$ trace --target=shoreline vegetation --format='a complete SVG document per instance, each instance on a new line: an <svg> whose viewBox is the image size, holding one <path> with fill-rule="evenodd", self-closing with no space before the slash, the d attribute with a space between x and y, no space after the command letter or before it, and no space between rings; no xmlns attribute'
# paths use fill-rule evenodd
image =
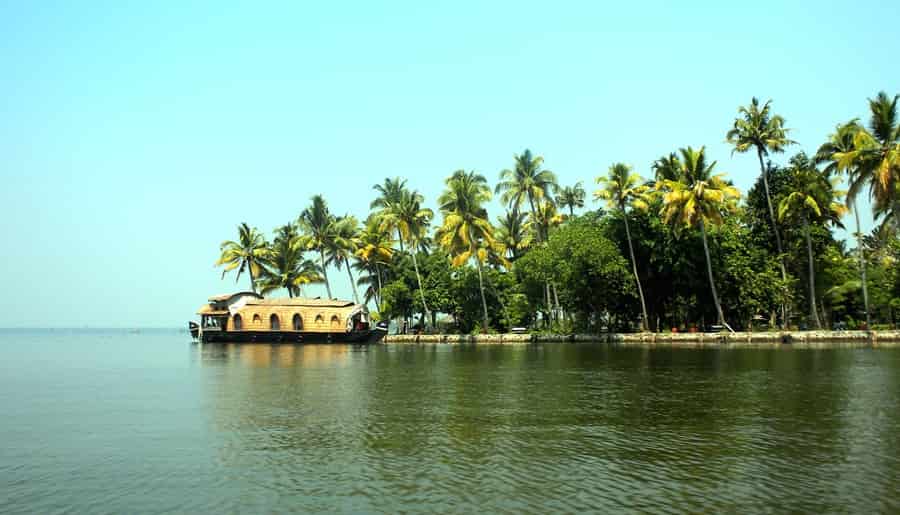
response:
<svg viewBox="0 0 900 515"><path fill-rule="evenodd" d="M620 341L728 341L784 339L800 342L854 330L896 330L900 314L900 121L897 111L898 98L882 92L869 99L864 118L839 123L825 141L815 142L809 155L790 139L785 119L755 97L733 117L723 116L722 130L709 136L729 142L734 157L755 153L760 173L747 193L740 192L703 147L684 146L637 167L616 161L594 178L593 206L588 206L583 182L563 186L541 157L528 150L513 156L512 167L499 171L495 185L479 172L460 169L449 174L436 201L438 220L423 195L401 178L387 178L376 186L366 219L332 214L324 197L316 194L295 220L275 229L271 242L256 228L241 222L237 240L222 242L217 266L239 278L246 276L254 292L305 297L308 284L323 284L330 299L335 280L349 281L354 301L374 306L373 319L392 321L399 332L437 341L505 338L497 333L530 332L518 338L542 339L544 334L575 334L604 339L610 334L634 333ZM858 210L871 208L876 227L870 234L861 233ZM850 244L835 235L848 217L855 221ZM490 214L487 208L496 195L504 211ZM861 332L873 341L893 333ZM773 158L795 148L791 157L777 161ZM807 329L839 332L791 333Z"/></svg>
<svg viewBox="0 0 900 515"><path fill-rule="evenodd" d="M520 334L516 333L456 335L452 334L390 335L384 338L383 343L390 344L509 344L562 343L599 343L626 346L669 346L673 347L718 346L760 346L784 348L797 347L900 347L900 331L774 331L770 332L676 333L622 333L600 334Z"/></svg>

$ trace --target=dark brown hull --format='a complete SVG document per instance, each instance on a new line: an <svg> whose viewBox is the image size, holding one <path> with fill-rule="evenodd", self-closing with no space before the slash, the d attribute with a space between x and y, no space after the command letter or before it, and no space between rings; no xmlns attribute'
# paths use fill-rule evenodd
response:
<svg viewBox="0 0 900 515"><path fill-rule="evenodd" d="M319 333L288 331L228 331L206 330L201 333L197 324L191 322L189 326L191 337L204 343L347 343L370 344L379 343L388 332L385 326L377 326L372 330L338 333Z"/></svg>

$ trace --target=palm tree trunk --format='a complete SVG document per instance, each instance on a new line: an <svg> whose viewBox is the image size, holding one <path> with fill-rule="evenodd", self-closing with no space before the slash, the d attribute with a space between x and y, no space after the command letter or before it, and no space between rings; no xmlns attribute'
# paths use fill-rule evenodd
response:
<svg viewBox="0 0 900 515"><path fill-rule="evenodd" d="M355 303L358 304L360 303L357 287L354 280L349 260L344 260L344 264L348 274L353 293Z"/></svg>
<svg viewBox="0 0 900 515"><path fill-rule="evenodd" d="M257 292L256 287L255 279L253 275L253 266L252 261L249 261L247 266L248 274L251 284L251 290L255 293Z"/></svg>
<svg viewBox="0 0 900 515"><path fill-rule="evenodd" d="M486 301L484 289L484 285L482 273L482 268L481 261L476 257L476 266L478 273L480 289L481 298L483 309L484 322L482 328L483 333L488 331L489 325L489 316Z"/></svg>
<svg viewBox="0 0 900 515"><path fill-rule="evenodd" d="M867 287L867 266L863 249L859 215L857 207L854 205L853 209L855 216L857 243L857 250L859 259L859 263L861 275L861 283L866 320L866 328L871 331L871 326L869 302Z"/></svg>
<svg viewBox="0 0 900 515"><path fill-rule="evenodd" d="M416 254L414 251L411 251L412 258L419 288L421 300L426 318L430 311L427 305L424 294L424 289L422 283L421 277L417 263Z"/></svg>
<svg viewBox="0 0 900 515"><path fill-rule="evenodd" d="M320 256L320 262L323 276L326 287L326 291L329 299L333 298L330 288L330 284L328 279L327 270L324 253L324 249L320 248L319 250Z"/></svg>
<svg viewBox="0 0 900 515"><path fill-rule="evenodd" d="M574 217L574 207L571 203L569 206L570 214L570 218L573 217Z"/></svg>
<svg viewBox="0 0 900 515"><path fill-rule="evenodd" d="M768 210L773 231L775 235L777 250L779 254L779 264L782 280L786 285L787 281L786 268L784 261L783 249L779 231L776 222L768 181L766 168L763 159L763 150L757 147L757 151L764 187ZM787 324L787 311L786 307L783 303L781 307L782 315L782 329L785 329Z"/></svg>
<svg viewBox="0 0 900 515"><path fill-rule="evenodd" d="M644 296L636 265L636 261L633 248L627 214L622 207L622 212L625 224L628 246L633 268L633 271L637 286L642 310L642 331L649 331L649 323L646 305Z"/></svg>
<svg viewBox="0 0 900 515"><path fill-rule="evenodd" d="M375 265L377 284L378 289L375 297L376 303L376 307L381 314L381 302L382 280L381 276L380 267L376 261Z"/></svg>
<svg viewBox="0 0 900 515"><path fill-rule="evenodd" d="M814 261L811 240L809 225L807 218L804 216L803 221L805 237L807 245L808 257L809 291L810 315L816 329L821 329L821 324L816 307L815 280Z"/></svg>
<svg viewBox="0 0 900 515"><path fill-rule="evenodd" d="M718 319L718 325L725 325L724 315L719 300L713 276L705 226L704 221L700 219L700 226L706 261L709 281Z"/></svg>
<svg viewBox="0 0 900 515"><path fill-rule="evenodd" d="M529 194L528 196L531 213L531 221L536 233L538 244L543 243L543 237L539 223L533 197ZM549 281L545 283L544 292L548 315L552 318L553 307L550 295L550 286Z"/></svg>

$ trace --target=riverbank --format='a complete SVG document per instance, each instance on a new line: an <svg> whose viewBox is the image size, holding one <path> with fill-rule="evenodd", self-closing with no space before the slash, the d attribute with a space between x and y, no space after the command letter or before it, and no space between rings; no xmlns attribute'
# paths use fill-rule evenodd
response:
<svg viewBox="0 0 900 515"><path fill-rule="evenodd" d="M848 346L859 347L900 346L900 331L786 331L778 332L696 333L617 333L597 335L583 334L505 334L459 335L442 334L432 335L389 335L384 338L384 343L395 344L513 344L590 342L607 343L626 346L658 346L687 347L728 345L733 346L773 346L787 344L798 346L829 347L841 347Z"/></svg>

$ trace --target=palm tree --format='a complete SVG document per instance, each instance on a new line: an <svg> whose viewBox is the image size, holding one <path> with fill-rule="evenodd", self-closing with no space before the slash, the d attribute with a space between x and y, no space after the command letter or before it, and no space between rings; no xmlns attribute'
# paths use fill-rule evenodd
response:
<svg viewBox="0 0 900 515"><path fill-rule="evenodd" d="M310 260L303 257L303 248L295 225L288 224L277 229L275 238L265 258L261 260L263 266L261 270L261 293L265 295L280 288L286 288L289 297L299 296L303 294L303 285L313 283L321 283L323 279L318 266Z"/></svg>
<svg viewBox="0 0 900 515"><path fill-rule="evenodd" d="M570 212L569 215L574 217L574 208L583 208L586 194L581 181L579 181L573 186L562 187L557 194L557 200L561 208L562 207L568 207Z"/></svg>
<svg viewBox="0 0 900 515"><path fill-rule="evenodd" d="M224 266L222 279L228 271L238 269L235 281L237 283L242 273L246 270L250 278L252 292L256 292L256 278L260 276L261 270L260 262L267 255L268 249L264 236L256 228L252 228L245 223L241 223L238 227L239 235L238 241L226 240L220 246L221 255L215 266Z"/></svg>
<svg viewBox="0 0 900 515"><path fill-rule="evenodd" d="M374 185L373 189L379 193L378 197L370 203L370 209L377 209L381 211L389 211L401 202L407 190L406 185L407 180L397 177L393 179L389 178L385 178L383 184ZM399 228L395 227L397 234L401 252L403 252L403 240Z"/></svg>
<svg viewBox="0 0 900 515"><path fill-rule="evenodd" d="M497 218L496 235L496 239L504 248L504 256L514 261L520 257L524 251L528 249L532 242L532 237L526 229L525 219L526 215L523 213L517 213L513 211L506 211L505 215Z"/></svg>
<svg viewBox="0 0 900 515"><path fill-rule="evenodd" d="M853 143L856 135L862 128L855 119L845 124L838 125L835 132L829 136L829 140L819 148L815 158L816 163L828 163L823 172L828 176L832 176L840 172L837 155L854 151ZM871 327L870 310L867 283L867 267L860 224L859 211L856 202L857 190L852 195L848 193L847 206L854 211L856 230L858 261L861 277L861 285L863 296L866 319L866 328ZM851 183L857 176L859 171L855 168L850 168L849 173Z"/></svg>
<svg viewBox="0 0 900 515"><path fill-rule="evenodd" d="M433 210L420 206L425 199L417 190L402 189L398 196L389 202L385 202L375 215L380 222L382 230L391 231L397 231L401 249L405 240L408 245L419 287L420 297L425 315L428 320L430 313L425 298L423 285L416 256L418 248L426 239L429 226L433 217Z"/></svg>
<svg viewBox="0 0 900 515"><path fill-rule="evenodd" d="M854 199L865 186L869 186L869 193L875 202L876 212L884 214L891 213L893 221L900 221L900 186L900 120L898 120L897 105L900 95L895 95L892 100L884 91L878 93L874 99L868 99L871 114L868 129L860 128L854 137L852 150L834 153L839 169L855 171L851 176L848 195Z"/></svg>
<svg viewBox="0 0 900 515"><path fill-rule="evenodd" d="M329 264L334 264L337 269L344 267L348 274L355 302L360 303L357 287L352 273L350 260L355 254L359 246L358 235L358 222L356 218L350 215L339 218L335 218L329 232L330 237L325 240L325 249Z"/></svg>
<svg viewBox="0 0 900 515"><path fill-rule="evenodd" d="M375 277L377 288L374 293L376 304L380 312L382 281L381 267L390 264L394 251L389 232L382 230L376 217L370 216L359 235L359 247L355 254L361 265L369 270Z"/></svg>
<svg viewBox="0 0 900 515"><path fill-rule="evenodd" d="M756 150L759 162L770 219L775 237L776 247L779 254L779 264L783 282L787 280L786 267L784 263L784 255L780 232L777 226L768 180L768 171L764 163L764 157L768 156L770 152L777 153L783 152L785 147L796 142L787 138L788 129L784 127L784 118L776 114L771 114L771 99L761 106L757 98L753 97L749 106L742 106L738 108L739 115L734 121L733 128L727 132L727 141L734 146L733 152L744 153L752 149ZM782 320L783 326L787 323L785 308L782 305Z"/></svg>
<svg viewBox="0 0 900 515"><path fill-rule="evenodd" d="M297 222L303 232L302 243L306 249L318 251L320 259L320 265L329 299L333 298L327 273L327 266L325 253L334 236L334 228L335 218L330 212L323 197L317 194L311 198L311 205L302 211Z"/></svg>
<svg viewBox="0 0 900 515"><path fill-rule="evenodd" d="M556 205L551 198L545 198L537 202L536 211L537 217L534 225L537 231L543 235L545 242L549 237L550 230L561 225L565 221L565 216L558 213Z"/></svg>
<svg viewBox="0 0 900 515"><path fill-rule="evenodd" d="M642 179L639 174L631 173L631 167L621 163L616 163L610 166L606 177L601 176L596 179L601 188L593 193L596 199L605 201L610 208L619 210L624 220L629 251L642 309L642 330L646 332L649 328L649 322L644 295L638 273L628 219L627 209L632 206L646 209L647 205L644 200L644 196L648 188L642 184Z"/></svg>
<svg viewBox="0 0 900 515"><path fill-rule="evenodd" d="M543 169L543 156L532 156L531 150L525 149L522 154L514 156L515 164L514 169L503 169L500 174L500 180L495 189L495 193L501 194L501 201L510 206L514 213L518 213L523 203L528 202L533 222L538 220L537 210L538 202L545 198L551 197L551 191L557 187L557 180L553 171ZM541 235L538 233L538 243L542 242Z"/></svg>
<svg viewBox="0 0 900 515"><path fill-rule="evenodd" d="M791 218L799 220L803 226L807 246L808 262L810 316L816 328L821 330L821 323L816 309L815 270L810 231L810 224L815 222L830 223L841 227L840 218L847 208L834 200L841 194L835 191L828 177L817 169L814 162L801 152L790 159L791 188L789 194L781 200L778 211L780 220Z"/></svg>
<svg viewBox="0 0 900 515"><path fill-rule="evenodd" d="M676 165L674 169L663 169L662 173L673 172L676 179L662 179L657 186L664 194L661 214L665 222L672 226L677 237L684 227L699 227L702 237L709 282L717 314L719 325L727 326L717 292L713 275L707 237L707 226L723 224L723 213L734 211L741 193L724 179L725 174L713 174L716 162L707 163L703 146L698 151L688 147L679 149L680 157L671 155L668 161L669 165Z"/></svg>
<svg viewBox="0 0 900 515"><path fill-rule="evenodd" d="M488 218L487 212L483 205L491 199L491 192L484 177L479 174L457 170L445 182L447 188L441 195L438 201L444 220L436 235L438 242L452 257L451 265L458 267L466 263L469 259L474 258L478 275L483 311L483 331L489 327L489 315L486 302L482 269L483 262L488 259L488 249L495 249L499 255L504 251L494 238L493 229Z"/></svg>

